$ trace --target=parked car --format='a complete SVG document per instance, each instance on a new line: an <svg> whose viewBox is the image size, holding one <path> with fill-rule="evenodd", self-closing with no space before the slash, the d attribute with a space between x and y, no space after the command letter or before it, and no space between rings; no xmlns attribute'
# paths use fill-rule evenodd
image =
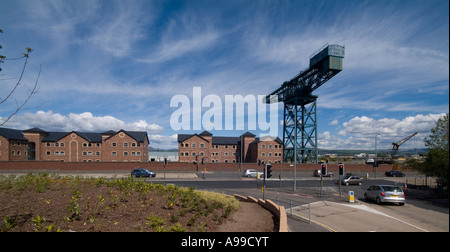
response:
<svg viewBox="0 0 450 252"><path fill-rule="evenodd" d="M400 205L404 205L405 203L405 195L401 187L397 186L387 185L376 185L369 187L366 191L363 197L367 200L373 200L380 204L384 202L394 203L398 203Z"/></svg>
<svg viewBox="0 0 450 252"><path fill-rule="evenodd" d="M318 170L314 170L313 175L313 176L318 177L322 176L321 175L321 171L320 169ZM331 172L327 172L327 174L322 177L333 177L334 174Z"/></svg>
<svg viewBox="0 0 450 252"><path fill-rule="evenodd" d="M407 176L403 173L398 171L392 170L390 171L386 171L385 174L386 176L393 177L403 177Z"/></svg>
<svg viewBox="0 0 450 252"><path fill-rule="evenodd" d="M134 177L155 177L157 173L149 171L146 169L138 168L140 169L135 169L131 172L131 176Z"/></svg>
<svg viewBox="0 0 450 252"><path fill-rule="evenodd" d="M341 184L344 185L348 186L349 185L362 185L362 178L356 175L345 175L341 180Z"/></svg>
<svg viewBox="0 0 450 252"><path fill-rule="evenodd" d="M262 177L264 173L263 172L259 172L255 169L246 169L243 173L243 177L258 177L258 173L260 177Z"/></svg>
<svg viewBox="0 0 450 252"><path fill-rule="evenodd" d="M368 164L374 164L375 162L373 158L369 158L367 159L366 159L365 163Z"/></svg>

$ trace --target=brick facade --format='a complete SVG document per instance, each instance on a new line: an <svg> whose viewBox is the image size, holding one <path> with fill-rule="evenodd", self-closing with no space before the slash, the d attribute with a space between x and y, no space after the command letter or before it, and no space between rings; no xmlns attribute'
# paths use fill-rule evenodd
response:
<svg viewBox="0 0 450 252"><path fill-rule="evenodd" d="M282 161L283 155L283 146L282 142L279 138L269 137L258 138L253 134L248 132L238 137L215 137L210 133L206 131L199 134L178 134L178 144L179 162L192 163L198 163L202 161L209 163L239 163L241 155L244 163L254 163L259 161L263 162L278 163Z"/></svg>
<svg viewBox="0 0 450 252"><path fill-rule="evenodd" d="M144 162L148 161L148 157L149 141L146 132L120 130L119 132L109 131L101 133L69 132L48 132L35 128L23 131L0 128L0 160L7 161L27 160L46 161L79 162Z"/></svg>

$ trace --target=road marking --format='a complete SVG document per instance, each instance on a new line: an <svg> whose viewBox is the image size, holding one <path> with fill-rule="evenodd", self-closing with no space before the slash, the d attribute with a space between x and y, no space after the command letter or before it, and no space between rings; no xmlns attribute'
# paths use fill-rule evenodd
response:
<svg viewBox="0 0 450 252"><path fill-rule="evenodd" d="M379 211L375 209L369 207L365 205L353 205L338 203L334 203L337 204L349 207L354 208L365 211L369 212L383 216L396 220L412 227L420 230L426 232L430 232L427 230L422 228L415 225L402 220L392 216Z"/></svg>

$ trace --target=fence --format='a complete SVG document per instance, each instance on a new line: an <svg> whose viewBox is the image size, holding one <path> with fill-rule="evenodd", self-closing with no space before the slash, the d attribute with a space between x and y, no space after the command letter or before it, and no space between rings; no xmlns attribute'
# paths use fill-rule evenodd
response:
<svg viewBox="0 0 450 252"><path fill-rule="evenodd" d="M283 198L279 197L274 198L276 199L272 199L277 205L284 206L286 210L286 214L291 218L307 222L307 223L311 224L311 210L310 203L306 203Z"/></svg>

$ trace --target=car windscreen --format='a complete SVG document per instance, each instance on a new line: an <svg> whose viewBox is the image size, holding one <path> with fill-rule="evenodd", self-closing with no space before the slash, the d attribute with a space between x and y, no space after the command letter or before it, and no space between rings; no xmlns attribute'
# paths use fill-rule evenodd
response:
<svg viewBox="0 0 450 252"><path fill-rule="evenodd" d="M387 192L400 192L403 190L399 187L395 186L383 186L383 190Z"/></svg>

